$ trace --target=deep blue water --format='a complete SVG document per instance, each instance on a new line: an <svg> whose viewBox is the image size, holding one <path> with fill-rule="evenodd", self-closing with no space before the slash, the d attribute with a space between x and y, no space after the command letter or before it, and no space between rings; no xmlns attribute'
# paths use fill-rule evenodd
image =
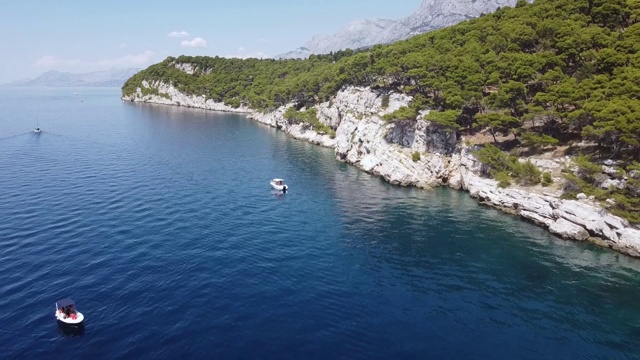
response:
<svg viewBox="0 0 640 360"><path fill-rule="evenodd" d="M428 358L527 359L554 358L633 358L640 352L640 261L586 244L562 241L527 223L479 205L465 193L443 189L428 191L398 188L334 160L333 151L301 142L240 116L189 109L122 103L117 89L4 89L0 92L0 358L98 358L157 359L169 358L390 359ZM84 335L70 337L59 329L54 318L54 301L71 295L87 318ZM292 191L284 196L273 194L268 183L272 177L285 177ZM30 132L38 122L44 131L38 135Z"/></svg>

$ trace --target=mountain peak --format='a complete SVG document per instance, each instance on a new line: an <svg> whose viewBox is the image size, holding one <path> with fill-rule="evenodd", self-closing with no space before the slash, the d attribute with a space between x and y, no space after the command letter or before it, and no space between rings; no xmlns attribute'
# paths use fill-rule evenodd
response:
<svg viewBox="0 0 640 360"><path fill-rule="evenodd" d="M403 19L393 20L376 18L370 19L362 19L351 21L336 33L328 35L315 35L306 44L307 52L294 51L277 56L276 58L293 58L290 56L307 57L311 54L323 54L348 48L356 49L403 40L419 34L453 25L462 21L479 16L484 13L491 13L500 7L516 5L517 0L423 0L418 9L412 14Z"/></svg>

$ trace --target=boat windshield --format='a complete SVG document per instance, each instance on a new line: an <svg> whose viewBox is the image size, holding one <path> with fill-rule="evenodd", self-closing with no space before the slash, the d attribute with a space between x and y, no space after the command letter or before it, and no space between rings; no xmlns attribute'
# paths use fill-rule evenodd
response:
<svg viewBox="0 0 640 360"><path fill-rule="evenodd" d="M75 305L72 299L63 299L62 300L58 300L56 303L57 308L60 309L70 306L74 307L73 306Z"/></svg>

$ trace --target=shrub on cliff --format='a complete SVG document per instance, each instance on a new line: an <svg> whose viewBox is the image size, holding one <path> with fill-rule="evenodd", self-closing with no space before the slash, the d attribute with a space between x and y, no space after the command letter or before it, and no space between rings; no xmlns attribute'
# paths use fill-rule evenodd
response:
<svg viewBox="0 0 640 360"><path fill-rule="evenodd" d="M511 178L510 176L507 172L503 171L495 174L495 178L498 182L498 187L502 188L506 188L512 185L511 182Z"/></svg>
<svg viewBox="0 0 640 360"><path fill-rule="evenodd" d="M538 185L541 181L542 172L535 165L528 160L521 163L518 157L504 153L500 149L493 145L488 145L473 153L477 159L482 163L486 174L505 184L503 173L508 175L522 185L527 186Z"/></svg>
<svg viewBox="0 0 640 360"><path fill-rule="evenodd" d="M143 96L152 95L159 95L159 92L157 88L153 87L142 87L141 90L141 92Z"/></svg>
<svg viewBox="0 0 640 360"><path fill-rule="evenodd" d="M544 174L543 172L542 182L542 186L547 187L553 184L553 178L551 174L552 173L546 172Z"/></svg>
<svg viewBox="0 0 640 360"><path fill-rule="evenodd" d="M576 172L566 169L564 175L565 181L563 198L569 198L574 199L578 193L583 193L594 198L599 201L605 206L615 215L625 218L630 222L636 224L640 223L640 171L640 164L635 162L625 168L627 183L623 188L611 187L607 189L603 189L596 186L597 178L603 175L602 170L602 166L593 162L591 158L587 156L580 156L574 159L574 163L577 168ZM613 202L604 202L608 200L613 200Z"/></svg>
<svg viewBox="0 0 640 360"><path fill-rule="evenodd" d="M393 112L384 116L384 119L388 122L408 120L416 120L418 114L418 110L408 106L404 106Z"/></svg>
<svg viewBox="0 0 640 360"><path fill-rule="evenodd" d="M513 128L517 127L520 121L516 118L508 114L495 112L494 113L482 114L476 116L477 122L478 125L484 128L488 128L495 142L497 143L496 133L501 132L505 132Z"/></svg>
<svg viewBox="0 0 640 360"><path fill-rule="evenodd" d="M317 115L317 111L314 107L306 111L299 111L294 108L296 107L289 107L282 116L291 124L306 123L312 126L315 131L322 134L326 134L333 138L336 134L334 130L330 127L324 124L318 119Z"/></svg>
<svg viewBox="0 0 640 360"><path fill-rule="evenodd" d="M593 163L591 157L586 155L580 155L573 159L574 164L578 167L576 173L582 180L587 181L590 185L594 186L596 183L596 176L602 173L602 166L598 164Z"/></svg>
<svg viewBox="0 0 640 360"><path fill-rule="evenodd" d="M384 116L384 119L389 122L395 121L412 120L417 120L420 111L425 109L427 100L423 95L417 94L412 100L408 106L404 106L393 112Z"/></svg>
<svg viewBox="0 0 640 360"><path fill-rule="evenodd" d="M487 145L482 148L474 152L474 154L479 161L483 164L485 174L495 176L497 173L509 171L511 166L508 158L505 153L500 150L500 149L493 145Z"/></svg>
<svg viewBox="0 0 640 360"><path fill-rule="evenodd" d="M614 214L622 217L635 224L640 224L640 163L634 161L632 164L626 167L625 171L627 179L627 185L622 189L610 189L612 198L615 202L610 209Z"/></svg>
<svg viewBox="0 0 640 360"><path fill-rule="evenodd" d="M551 136L543 134L538 134L531 132L525 132L520 135L520 140L523 146L528 147L533 149L537 149L549 146L553 146L557 145L559 141Z"/></svg>
<svg viewBox="0 0 640 360"><path fill-rule="evenodd" d="M518 170L516 176L521 184L528 186L536 185L540 183L542 174L540 170L533 164L528 160L523 163L519 163Z"/></svg>
<svg viewBox="0 0 640 360"><path fill-rule="evenodd" d="M445 111L433 111L429 112L429 114L424 117L425 120L430 121L448 128L456 130L460 129L462 127L458 123L458 119L460 115L460 111L456 110L449 110Z"/></svg>

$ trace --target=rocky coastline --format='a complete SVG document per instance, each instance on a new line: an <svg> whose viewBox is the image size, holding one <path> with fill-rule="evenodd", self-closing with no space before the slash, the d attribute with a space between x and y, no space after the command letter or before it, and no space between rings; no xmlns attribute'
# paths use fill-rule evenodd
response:
<svg viewBox="0 0 640 360"><path fill-rule="evenodd" d="M298 139L335 149L337 159L353 165L365 171L382 177L391 184L424 188L443 186L464 190L483 204L491 206L534 223L547 229L553 234L566 239L591 242L634 257L640 257L640 231L625 220L609 213L603 208L587 199L575 200L563 200L559 198L560 194L533 188L499 188L496 181L481 176L482 165L472 156L472 149L452 132L423 119L424 113L415 121L386 122L382 117L408 104L413 99L407 95L394 93L382 95L369 88L350 87L342 90L330 101L316 105L318 120L336 130L335 137L316 132L310 125L290 123L283 116L288 106L282 107L272 112L263 113L244 107L235 108L200 96L183 94L170 84L143 81L142 86L153 90L144 92L139 87L135 94L123 96L124 101L172 105L246 114L251 119L279 129Z"/></svg>

